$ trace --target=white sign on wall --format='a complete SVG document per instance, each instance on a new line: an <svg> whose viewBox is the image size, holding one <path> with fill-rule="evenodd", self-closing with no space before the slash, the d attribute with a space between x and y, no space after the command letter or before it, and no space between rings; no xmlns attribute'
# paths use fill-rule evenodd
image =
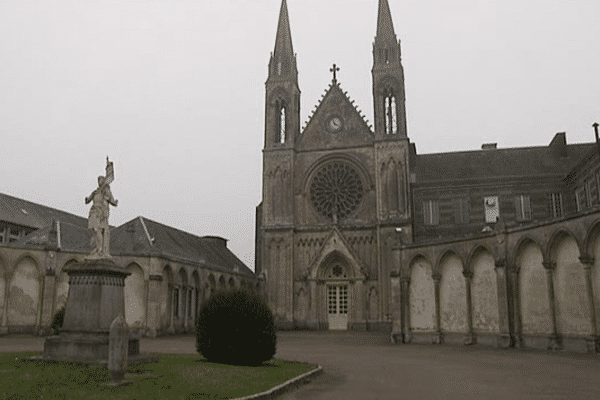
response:
<svg viewBox="0 0 600 400"><path fill-rule="evenodd" d="M499 203L498 196L490 196L484 198L484 203L485 223L495 223L499 217Z"/></svg>

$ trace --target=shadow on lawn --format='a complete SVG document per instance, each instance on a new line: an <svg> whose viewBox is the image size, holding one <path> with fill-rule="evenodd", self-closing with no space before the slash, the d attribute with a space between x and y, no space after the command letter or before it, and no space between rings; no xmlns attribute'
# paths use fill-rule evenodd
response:
<svg viewBox="0 0 600 400"><path fill-rule="evenodd" d="M192 361L193 362L205 364L215 364L224 366L243 367L254 367L258 368L262 367L269 368L278 368L278 369L282 368L282 365L278 365L273 362L275 361L269 361L262 363L264 364L256 365L242 365L234 364L220 363L212 361L210 361L206 359L197 359Z"/></svg>

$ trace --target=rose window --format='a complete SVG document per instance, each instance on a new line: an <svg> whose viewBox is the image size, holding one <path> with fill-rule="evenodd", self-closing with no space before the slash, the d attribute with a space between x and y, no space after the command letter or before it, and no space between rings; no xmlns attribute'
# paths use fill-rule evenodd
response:
<svg viewBox="0 0 600 400"><path fill-rule="evenodd" d="M343 163L335 162L323 166L316 174L310 186L310 195L312 204L319 214L325 217L335 220L344 218L354 213L361 203L363 195L363 187L362 182L358 173L352 166Z"/></svg>

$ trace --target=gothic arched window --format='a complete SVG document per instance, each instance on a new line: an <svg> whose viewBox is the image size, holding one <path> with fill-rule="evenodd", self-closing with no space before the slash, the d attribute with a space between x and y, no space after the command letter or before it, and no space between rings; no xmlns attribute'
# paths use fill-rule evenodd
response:
<svg viewBox="0 0 600 400"><path fill-rule="evenodd" d="M276 134L275 141L279 143L285 143L286 135L286 109L285 104L283 100L277 100L275 104L276 112L276 125L275 130Z"/></svg>
<svg viewBox="0 0 600 400"><path fill-rule="evenodd" d="M389 89L384 95L384 129L386 134L397 134L397 112L396 97L392 89Z"/></svg>

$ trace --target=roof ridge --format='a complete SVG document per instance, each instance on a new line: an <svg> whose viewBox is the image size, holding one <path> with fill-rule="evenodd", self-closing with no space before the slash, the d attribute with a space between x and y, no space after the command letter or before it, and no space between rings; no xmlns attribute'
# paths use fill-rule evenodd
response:
<svg viewBox="0 0 600 400"><path fill-rule="evenodd" d="M463 153L472 153L479 152L492 153L492 152L496 153L502 151L530 150L535 149L549 149L549 145L541 145L537 146L510 147L495 148L488 150L481 149L467 150L459 150L442 152L428 153L423 153L417 154L417 157L421 156L440 155L454 154ZM588 142L584 143L575 143L567 144L566 147L573 146L585 146L594 145L594 142Z"/></svg>
<svg viewBox="0 0 600 400"><path fill-rule="evenodd" d="M23 199L15 196L0 192L0 196L5 196L21 202L27 203L33 205L41 207L55 211L65 214L66 214L79 218L83 219L87 219L88 218L75 214L49 206L38 203L28 200Z"/></svg>

